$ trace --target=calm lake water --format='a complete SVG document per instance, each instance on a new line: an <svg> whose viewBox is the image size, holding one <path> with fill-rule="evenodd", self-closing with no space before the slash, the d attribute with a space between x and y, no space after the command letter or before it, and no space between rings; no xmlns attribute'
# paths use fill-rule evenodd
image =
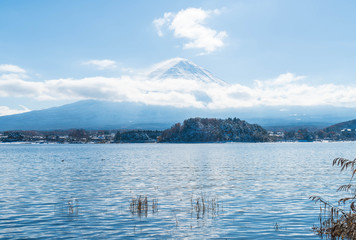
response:
<svg viewBox="0 0 356 240"><path fill-rule="evenodd" d="M0 145L0 239L41 238L74 238L89 239L148 238L199 239L214 238L259 239L320 239L310 229L318 223L319 205L309 200L309 195L320 195L330 200L337 199L336 189L339 185L347 182L350 176L331 166L333 158L337 157L354 158L356 154L355 143L260 143L208 144L124 144L100 145ZM138 212L129 206L133 199L137 199L140 195L147 198L147 211ZM196 200L205 198L205 211L197 208Z"/></svg>

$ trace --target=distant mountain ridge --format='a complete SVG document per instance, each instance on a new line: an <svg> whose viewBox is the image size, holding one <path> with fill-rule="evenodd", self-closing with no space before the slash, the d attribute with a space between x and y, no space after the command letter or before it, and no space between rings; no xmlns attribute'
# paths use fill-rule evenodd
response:
<svg viewBox="0 0 356 240"><path fill-rule="evenodd" d="M326 128L325 127L325 131L329 132L333 131L338 132L345 129L352 129L352 130L356 129L356 119L348 121L347 121L335 124Z"/></svg>
<svg viewBox="0 0 356 240"><path fill-rule="evenodd" d="M335 116L326 116L324 110L318 112L318 109L310 108L300 108L290 109L294 112L304 112L308 114L293 116L284 111L280 112L278 107L259 107L248 109L228 109L214 110L194 108L177 108L169 106L164 106L146 105L141 103L119 102L113 102L93 100L84 100L78 102L48 109L32 111L20 114L4 116L0 117L0 131L13 130L62 130L74 128L95 129L140 129L163 130L168 128L177 122L181 122L185 119L197 117L208 118L220 118L237 117L246 121L259 124L264 127L273 126L302 126L311 125L317 128L323 128L342 121L351 118L352 114L348 115L350 109L329 109L329 111L334 112Z"/></svg>
<svg viewBox="0 0 356 240"><path fill-rule="evenodd" d="M11 130L54 130L75 128L94 129L113 129L124 128L133 129L137 128L148 129L164 129L171 126L176 120L169 117L176 114L179 115L176 108L170 107L148 106L144 104L123 102L124 103L92 100L84 100L74 103L52 108L19 114L0 117L0 131Z"/></svg>

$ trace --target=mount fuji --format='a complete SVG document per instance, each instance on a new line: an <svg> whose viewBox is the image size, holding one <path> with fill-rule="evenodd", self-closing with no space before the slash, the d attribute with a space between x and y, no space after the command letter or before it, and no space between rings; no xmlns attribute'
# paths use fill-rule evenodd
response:
<svg viewBox="0 0 356 240"><path fill-rule="evenodd" d="M28 112L0 117L0 131L11 130L48 130L78 128L93 129L116 129L121 128L132 129L136 128L151 129L166 129L178 121L182 121L187 118L199 116L210 116L209 112L203 109L191 107L179 107L156 105L149 105L144 103L123 101L122 102L108 101L90 99L79 101L74 103L42 110L36 110ZM152 82L160 83L164 81L173 80L179 83L179 80L189 81L198 85L215 84L221 86L227 86L228 84L205 69L184 58L174 58L155 65L142 77ZM198 102L207 103L211 100L207 94L203 91L195 91L191 93ZM181 87L184 92L184 86Z"/></svg>
<svg viewBox="0 0 356 240"><path fill-rule="evenodd" d="M224 86L228 84L222 80L215 76L207 70L186 59L182 58L174 58L155 65L153 69L147 74L148 78L153 80L172 79L185 79L197 81L208 84L213 83Z"/></svg>
<svg viewBox="0 0 356 240"><path fill-rule="evenodd" d="M77 128L92 129L165 129L176 123L188 118L199 117L210 117L219 118L236 117L252 123L256 123L265 127L272 126L308 126L325 127L340 122L356 118L351 108L329 107L288 107L288 111L282 111L282 106L269 106L212 109L206 107L212 100L205 90L204 87L228 89L230 85L203 68L186 59L180 58L175 58L155 65L144 77L156 86L167 82L176 84L176 88L183 94L189 93L192 99L204 107L187 106L178 108L168 104L151 104L135 101L108 101L89 99L57 107L0 117L0 131L13 130L53 130ZM188 90L190 84L194 84L201 89Z"/></svg>

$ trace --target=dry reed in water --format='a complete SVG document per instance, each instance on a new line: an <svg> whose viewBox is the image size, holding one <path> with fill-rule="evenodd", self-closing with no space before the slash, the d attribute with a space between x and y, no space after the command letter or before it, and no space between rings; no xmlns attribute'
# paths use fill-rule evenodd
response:
<svg viewBox="0 0 356 240"><path fill-rule="evenodd" d="M138 214L136 215L141 216L143 213L147 218L148 211L150 210L153 212L151 213L156 213L158 210L158 203L157 199L153 199L151 204L150 205L147 196L144 197L140 195L136 198L132 198L130 204L130 210L133 215Z"/></svg>
<svg viewBox="0 0 356 240"><path fill-rule="evenodd" d="M203 195L200 196L195 199L191 198L191 212L196 214L197 219L202 218L205 216L208 216L209 214L213 217L217 216L219 214L220 210L220 205L217 199L218 198L212 198L206 197Z"/></svg>
<svg viewBox="0 0 356 240"><path fill-rule="evenodd" d="M326 235L332 239L337 238L346 239L344 238L352 239L356 239L356 208L355 204L356 200L356 187L351 183L356 173L356 159L352 160L341 158L337 158L333 160L333 166L339 166L342 171L350 170L351 174L350 182L348 184L340 186L337 191L343 191L351 193L349 196L339 199L337 207L334 205L318 196L312 196L309 198L316 202L320 202L320 207L319 222L320 226L314 227L313 226L313 230L319 235Z"/></svg>

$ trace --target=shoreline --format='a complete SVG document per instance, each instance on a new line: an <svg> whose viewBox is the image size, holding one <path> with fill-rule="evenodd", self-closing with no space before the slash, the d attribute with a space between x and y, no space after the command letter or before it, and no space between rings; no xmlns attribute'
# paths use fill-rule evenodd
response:
<svg viewBox="0 0 356 240"><path fill-rule="evenodd" d="M231 141L223 142L170 142L120 142L114 143L116 142L108 143L110 142L104 143L85 142L77 143L79 142L72 143L68 142L64 143L54 142L0 142L0 145L101 145L134 144L238 144L249 144L254 143L258 144L275 143L349 143L356 142L356 140L352 141L353 140L342 140L338 141L334 140L322 140L320 141L281 141L259 142L229 142Z"/></svg>

